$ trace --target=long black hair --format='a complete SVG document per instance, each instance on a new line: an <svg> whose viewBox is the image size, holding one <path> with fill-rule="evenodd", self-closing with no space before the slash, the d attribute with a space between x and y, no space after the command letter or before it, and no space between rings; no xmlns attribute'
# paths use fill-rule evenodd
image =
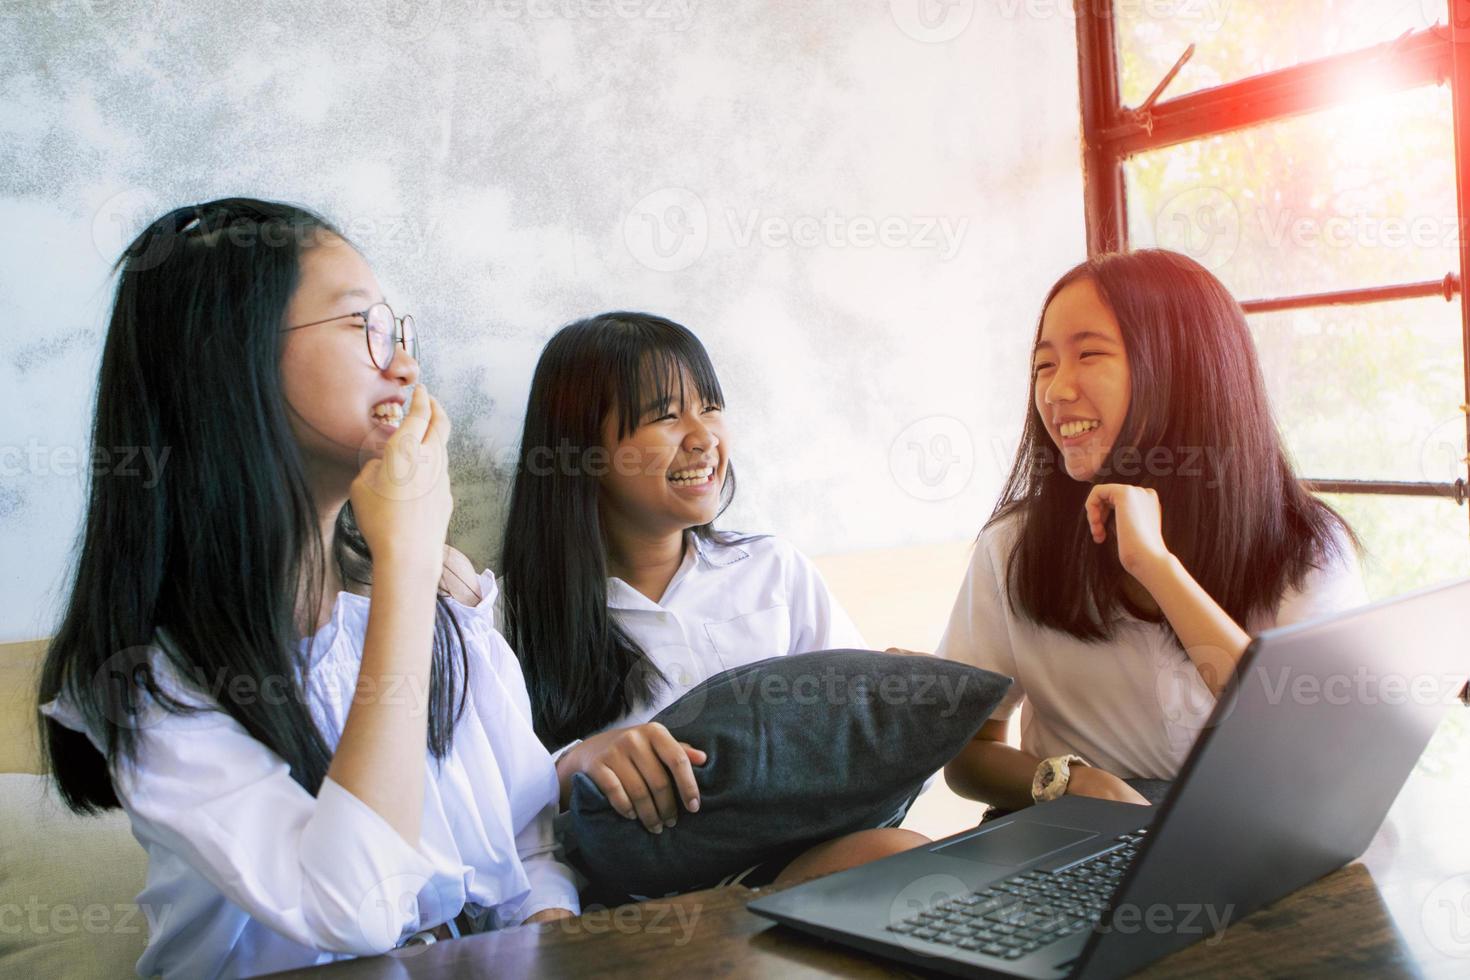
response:
<svg viewBox="0 0 1470 980"><path fill-rule="evenodd" d="M328 235L342 237L324 218L299 207L250 199L224 199L171 211L151 224L125 249L99 373L92 438L94 452L133 446L164 461L154 487L115 474L93 476L69 601L44 663L38 693L40 705L60 696L71 703L106 748L100 755L85 735L42 717L42 744L61 795L72 809L89 813L119 806L111 778L118 766L136 763L139 729L150 700L172 714L201 710L164 689L151 662L160 650L172 671L205 694L255 738L288 763L294 779L315 796L333 756L308 707L310 649L302 650L301 609L319 610L326 576L319 515L290 426L279 372L285 311L299 280L301 255ZM430 685L429 749L440 759L447 753L463 703L468 665L458 624L442 596L437 611ZM369 584L372 558L348 505L339 513L331 550L343 581Z"/></svg>
<svg viewBox="0 0 1470 980"><path fill-rule="evenodd" d="M1115 549L1094 544L1084 514L1084 503L1094 483L1124 483L1153 488L1160 498L1165 542L1203 588L1244 629L1256 616L1273 616L1284 593L1358 541L1342 517L1303 488L1294 473L1271 414L1257 356L1242 309L1216 277L1190 258L1163 249L1097 255L1067 271L1053 286L1042 305L1042 317L1056 295L1076 281L1091 280L1119 323L1131 375L1130 406L1109 456L1091 483L1072 479L1035 408L1033 381L1022 439L1012 469L987 526L1014 515L1019 521L1019 534L1007 571L1011 607L1039 623L1089 641L1108 639L1120 608L1142 617L1123 592L1125 576Z"/></svg>
<svg viewBox="0 0 1470 980"><path fill-rule="evenodd" d="M505 635L521 661L531 700L535 731L550 749L607 726L650 699L666 680L628 633L610 616L607 603L608 556L599 509L599 459L604 463L603 421L615 412L618 440L636 429L644 406L668 398L682 404L686 376L704 403L724 407L724 395L707 352L695 335L680 324L648 313L609 312L562 327L545 346L534 372L513 484L502 557ZM736 489L733 466L727 463L719 513L728 507ZM714 530L713 521L692 530L703 539L723 542L738 540Z"/></svg>

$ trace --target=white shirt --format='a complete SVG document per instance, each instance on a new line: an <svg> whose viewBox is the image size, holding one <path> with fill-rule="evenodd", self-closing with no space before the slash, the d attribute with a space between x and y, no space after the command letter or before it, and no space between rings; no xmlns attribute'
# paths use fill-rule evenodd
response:
<svg viewBox="0 0 1470 980"><path fill-rule="evenodd" d="M529 702L517 659L491 622L496 583L488 569L479 579L482 600L473 608L453 601L470 664L466 707L445 760L429 759L419 846L412 847L377 813L328 777L314 799L291 777L287 765L221 710L175 716L152 704L140 720L137 765L114 773L114 786L149 860L146 888L137 898L148 918L151 938L137 968L141 975L173 977L249 976L386 951L416 932L452 919L467 903L493 927L517 923L544 908L579 909L575 877L556 857L552 824L559 796L554 766L532 730ZM369 608L368 598L341 592L329 623L316 634L311 672L312 712L329 747L335 749L356 687ZM206 707L216 703L182 682L155 650L155 673L170 693ZM55 700L41 710L65 726L86 730L71 704ZM380 696L423 697L427 693L384 689Z"/></svg>
<svg viewBox="0 0 1470 980"><path fill-rule="evenodd" d="M1008 559L1019 530L1019 517L1011 516L986 528L981 534L937 654L1012 677L1016 680L991 718L1006 719L1021 705L1021 750L1042 758L1073 753L1121 778L1174 779L1216 702L1191 660L1163 624L1145 622L1126 614L1114 622L1113 640L1090 644L1059 630L1042 627L1011 609L1006 591ZM1344 560L1309 573L1301 588L1284 595L1274 618L1246 626L1252 634L1357 606L1367 601L1352 544L1343 541Z"/></svg>
<svg viewBox="0 0 1470 980"><path fill-rule="evenodd" d="M686 531L684 559L658 603L651 600L620 578L608 578L608 602L613 618L643 650L668 681L647 703L607 727L625 727L646 722L697 684L723 671L773 657L830 649L867 649L855 624L831 594L816 568L793 545L768 535L733 545L713 543Z"/></svg>

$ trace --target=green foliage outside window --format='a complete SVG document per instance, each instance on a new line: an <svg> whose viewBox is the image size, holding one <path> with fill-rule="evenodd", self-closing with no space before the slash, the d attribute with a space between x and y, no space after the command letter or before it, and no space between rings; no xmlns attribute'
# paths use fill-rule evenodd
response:
<svg viewBox="0 0 1470 980"><path fill-rule="evenodd" d="M1371 76L1354 80L1354 101L1326 111L1141 154L1125 162L1130 245L1174 248L1206 264L1242 300L1441 279L1458 268L1459 225L1455 194L1451 96L1444 85L1386 94ZM1301 475L1308 478L1451 482L1464 472L1464 385L1459 302L1433 298L1361 306L1310 309L1250 317L1277 419ZM1196 43L1196 54L1165 94L1166 98L1307 60L1376 44L1443 19L1434 0L1294 0L1290 5L1253 0L1171 0L1142 5L1121 0L1117 5L1121 84L1125 105L1141 102L1188 44ZM1365 579L1375 599L1470 573L1470 514L1450 500L1353 494L1327 497L1350 521L1365 543Z"/></svg>

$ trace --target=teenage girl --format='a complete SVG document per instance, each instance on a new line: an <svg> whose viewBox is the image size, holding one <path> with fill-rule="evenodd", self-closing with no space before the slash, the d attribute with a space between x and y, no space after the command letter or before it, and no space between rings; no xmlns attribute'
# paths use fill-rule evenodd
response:
<svg viewBox="0 0 1470 980"><path fill-rule="evenodd" d="M945 771L954 790L1007 811L1065 794L1147 803L1124 779L1173 780L1254 633L1364 602L1353 534L1341 517L1299 484L1273 423L1254 347L1241 308L1214 276L1189 258L1158 249L1096 257L1068 271L1047 295L1033 345L1029 407L1022 442L1002 497L982 532L939 649L941 655L1015 677L1007 699ZM1020 747L1006 744L1007 719L1021 706Z"/></svg>
<svg viewBox="0 0 1470 980"><path fill-rule="evenodd" d="M834 648L866 648L860 635L807 558L775 536L739 537L715 530L714 522L733 497L732 440L722 390L705 348L689 330L660 316L619 311L564 326L547 344L534 373L510 506L504 549L506 634L522 659L539 736L556 752L561 801L566 806L572 774L586 772L619 813L658 834L676 826L680 809L699 810L696 768L706 760L699 747L680 743L651 718L690 688L722 671L771 657ZM788 865L751 868L741 881L812 875L847 867L924 842L921 836L889 825L818 845Z"/></svg>
<svg viewBox="0 0 1470 980"><path fill-rule="evenodd" d="M153 222L126 251L102 358L93 435L94 446L146 446L170 461L156 488L113 474L92 483L70 603L46 658L40 690L45 750L62 797L78 812L123 806L150 861L141 903L151 927L139 974L189 978L252 975L389 950L427 929L441 936L569 914L578 909L573 875L553 858L557 781L551 759L535 736L518 662L491 625L496 582L444 543L452 505L445 455L450 420L420 382L413 318L395 316L365 259L321 218L297 207L231 198L174 211Z"/></svg>

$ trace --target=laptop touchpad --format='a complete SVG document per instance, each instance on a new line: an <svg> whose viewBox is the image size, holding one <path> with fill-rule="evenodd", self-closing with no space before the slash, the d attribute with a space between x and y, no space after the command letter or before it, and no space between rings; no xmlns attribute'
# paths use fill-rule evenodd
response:
<svg viewBox="0 0 1470 980"><path fill-rule="evenodd" d="M948 856L1001 865L1021 865L1040 858L1046 855L1097 836L1095 832L1026 821L1018 821L935 848L933 853L943 853Z"/></svg>

